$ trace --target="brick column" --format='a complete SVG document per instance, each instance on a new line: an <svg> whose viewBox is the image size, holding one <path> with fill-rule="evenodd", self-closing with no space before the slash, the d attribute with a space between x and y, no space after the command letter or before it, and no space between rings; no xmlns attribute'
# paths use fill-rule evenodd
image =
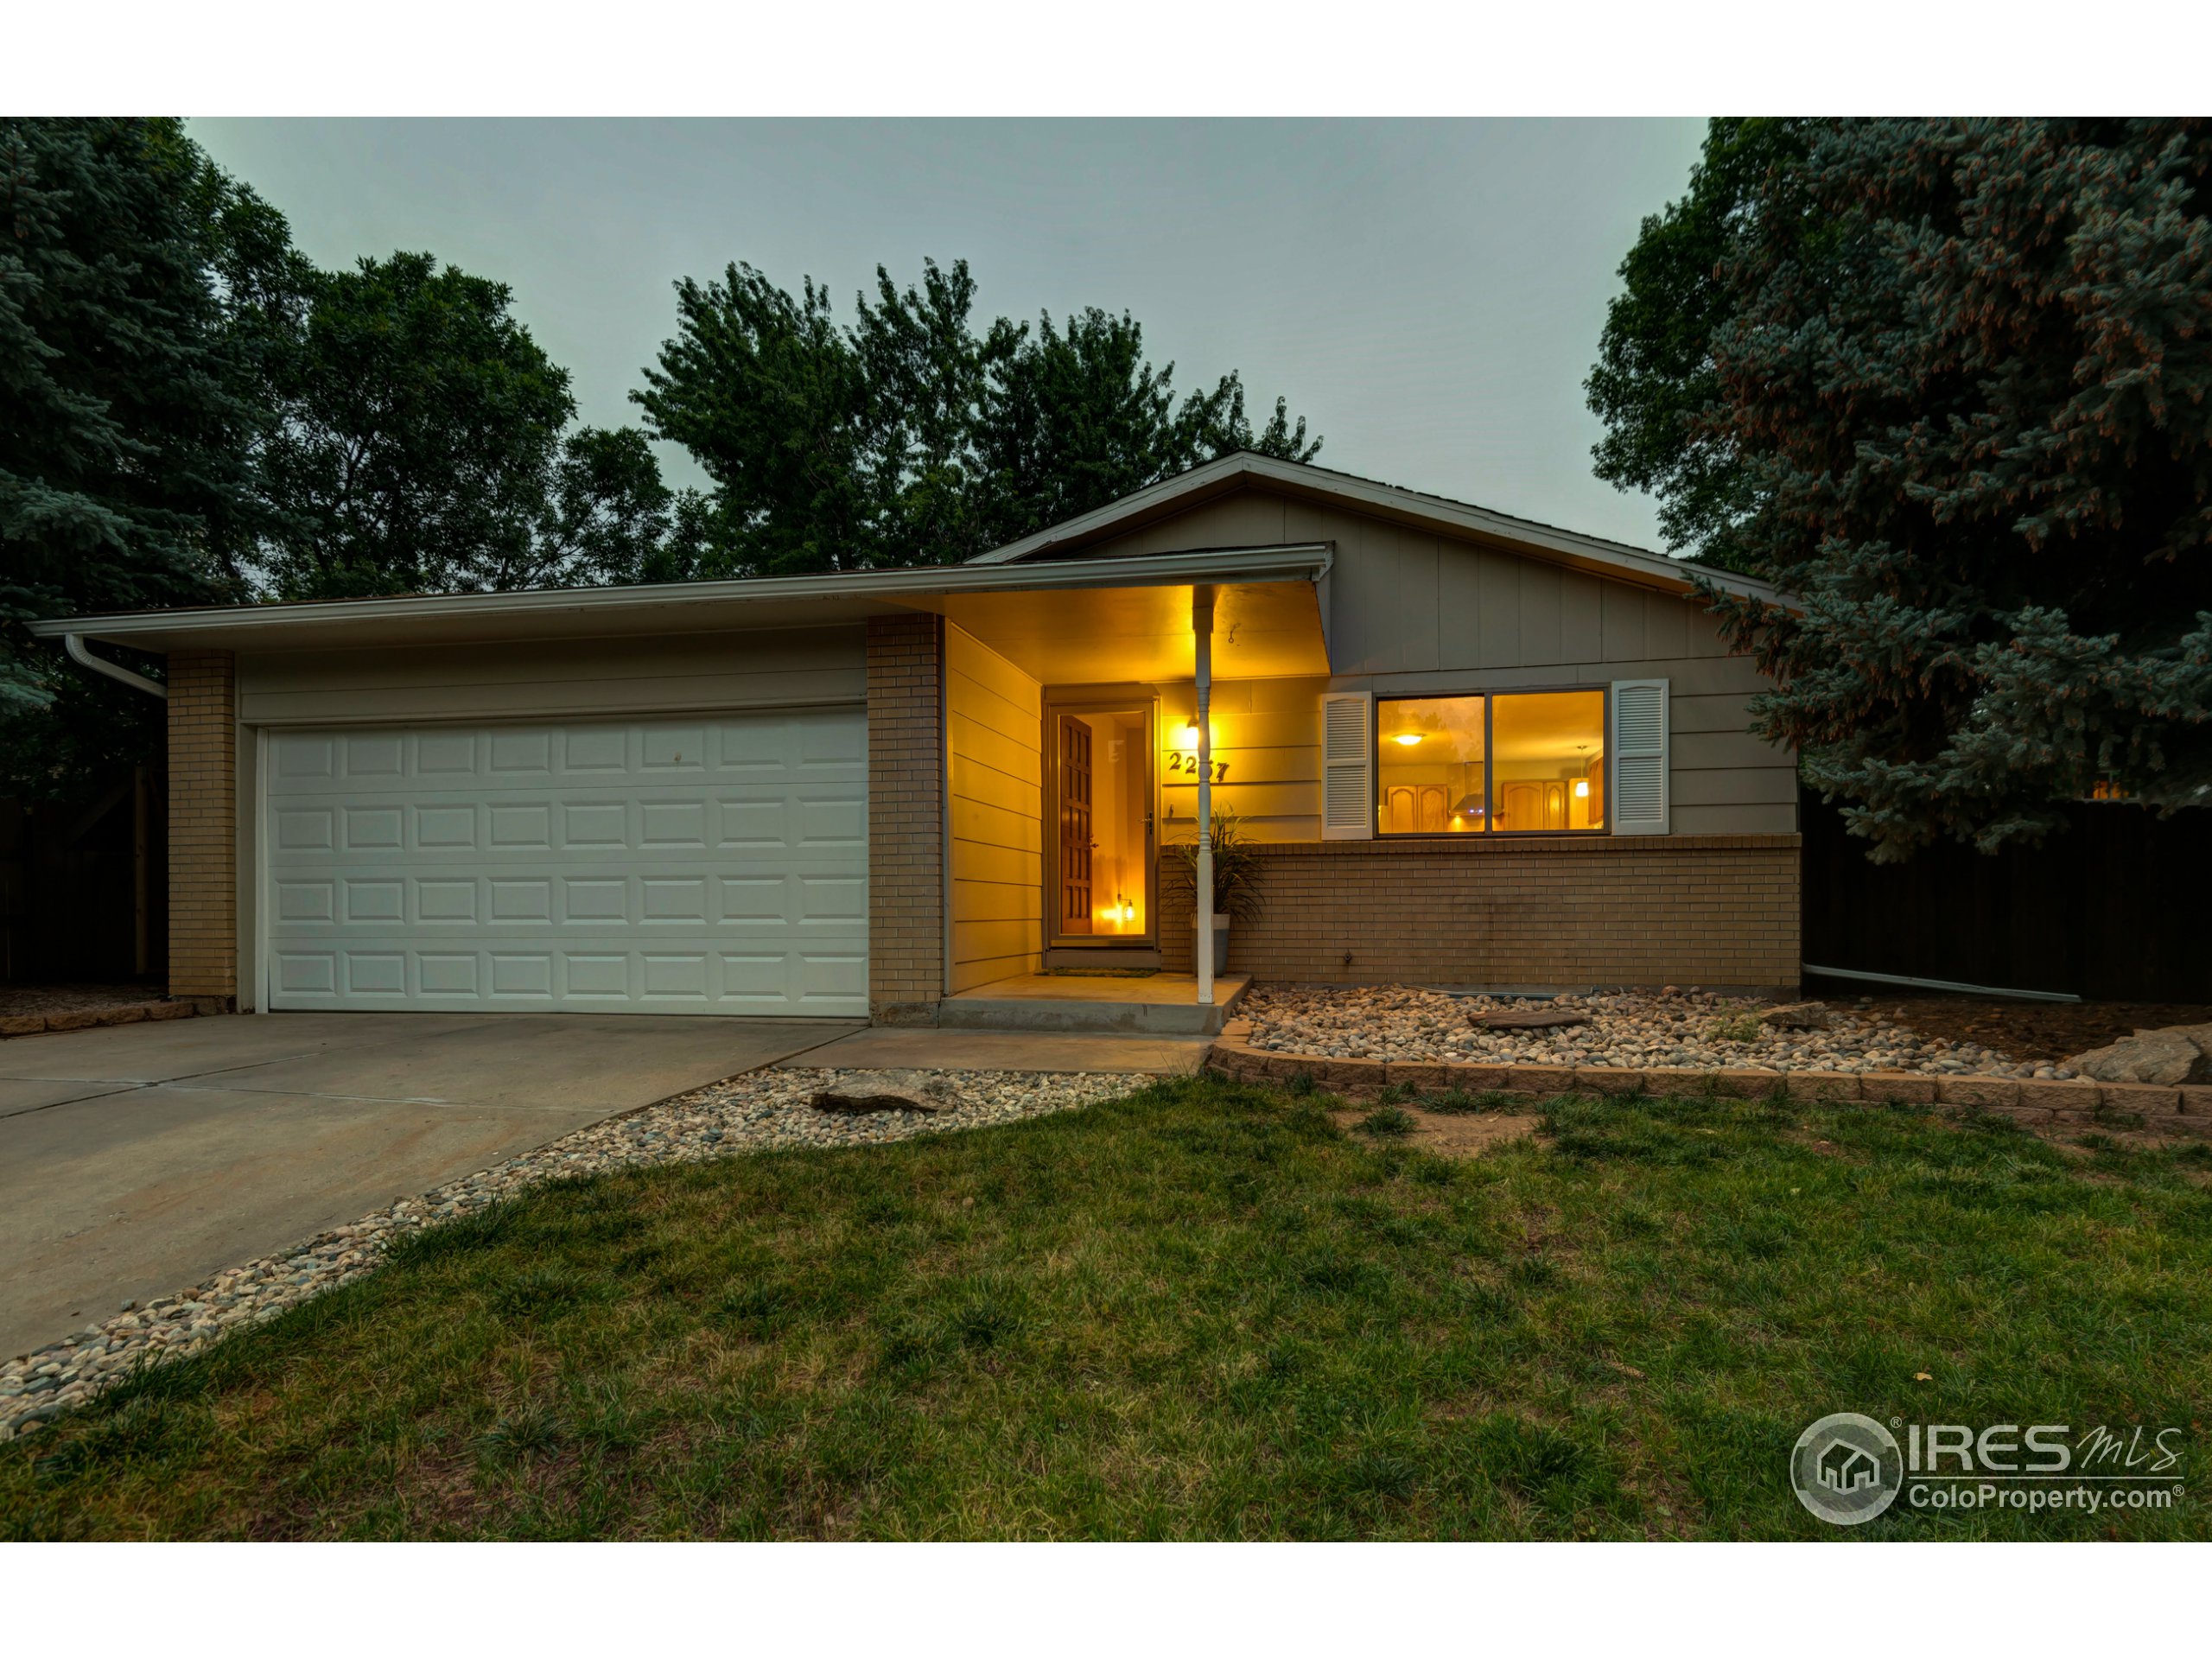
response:
<svg viewBox="0 0 2212 1659"><path fill-rule="evenodd" d="M237 987L237 773L234 658L228 652L178 651L168 658L168 987L171 998L214 1001L226 1008L235 1007Z"/></svg>
<svg viewBox="0 0 2212 1659"><path fill-rule="evenodd" d="M868 624L867 697L869 807L869 996L872 1020L884 1025L934 1025L944 982L945 755L943 620L931 614L872 617Z"/></svg>

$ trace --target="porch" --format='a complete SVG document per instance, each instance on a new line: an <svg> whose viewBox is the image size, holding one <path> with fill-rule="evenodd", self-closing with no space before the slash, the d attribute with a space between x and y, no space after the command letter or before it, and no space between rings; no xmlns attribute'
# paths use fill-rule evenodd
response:
<svg viewBox="0 0 2212 1659"><path fill-rule="evenodd" d="M1076 973L1022 973L954 994L938 1004L937 1024L942 1028L1035 1032L1217 1035L1252 982L1249 975L1222 975L1211 980L1210 1001L1201 1001L1201 982L1193 975L1162 973L1141 976Z"/></svg>

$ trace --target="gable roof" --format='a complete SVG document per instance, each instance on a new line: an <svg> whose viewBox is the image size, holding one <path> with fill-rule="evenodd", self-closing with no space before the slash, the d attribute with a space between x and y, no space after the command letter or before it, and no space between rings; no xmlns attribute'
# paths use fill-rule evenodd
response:
<svg viewBox="0 0 2212 1659"><path fill-rule="evenodd" d="M1473 540L1554 563L1670 592L1688 594L1700 578L1722 591L1771 601L1786 601L1782 589L1755 578L1316 466L1238 451L1157 483L1097 509L971 559L970 564L987 565L1081 557L1086 547L1252 486L1300 499L1332 503L1375 517Z"/></svg>

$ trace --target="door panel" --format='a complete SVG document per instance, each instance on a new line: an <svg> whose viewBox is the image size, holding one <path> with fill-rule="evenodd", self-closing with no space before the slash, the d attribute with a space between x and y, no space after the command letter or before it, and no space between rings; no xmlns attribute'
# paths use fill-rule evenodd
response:
<svg viewBox="0 0 2212 1659"><path fill-rule="evenodd" d="M646 721L271 733L264 830L270 1006L278 1008L550 1009L865 1016L868 1008L866 728L863 710L841 709Z"/></svg>

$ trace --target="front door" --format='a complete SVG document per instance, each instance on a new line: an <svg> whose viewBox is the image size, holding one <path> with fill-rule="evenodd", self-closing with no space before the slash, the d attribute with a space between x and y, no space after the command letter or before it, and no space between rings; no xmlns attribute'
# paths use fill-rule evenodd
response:
<svg viewBox="0 0 2212 1659"><path fill-rule="evenodd" d="M1150 702L1102 702L1053 701L1046 710L1053 833L1046 887L1049 942L1058 945L1150 945L1155 943L1154 712Z"/></svg>

